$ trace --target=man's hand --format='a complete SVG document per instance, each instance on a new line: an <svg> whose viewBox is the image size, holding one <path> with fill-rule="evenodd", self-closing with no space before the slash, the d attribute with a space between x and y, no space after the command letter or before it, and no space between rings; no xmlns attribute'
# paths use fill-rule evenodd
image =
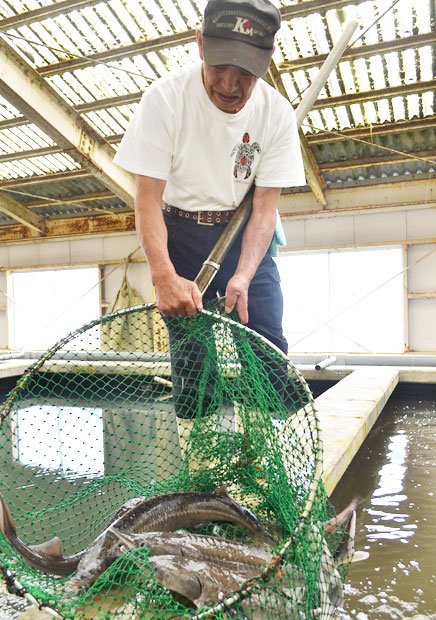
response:
<svg viewBox="0 0 436 620"><path fill-rule="evenodd" d="M225 312L228 313L235 309L238 313L240 320L242 324L247 324L249 319L248 312L248 295L249 281L238 275L234 275L229 281L227 285L226 292Z"/></svg>
<svg viewBox="0 0 436 620"><path fill-rule="evenodd" d="M171 274L154 282L156 290L157 308L164 314L173 317L179 316L180 317L195 315L197 311L202 309L202 295L195 282L186 279L181 277L176 274Z"/></svg>

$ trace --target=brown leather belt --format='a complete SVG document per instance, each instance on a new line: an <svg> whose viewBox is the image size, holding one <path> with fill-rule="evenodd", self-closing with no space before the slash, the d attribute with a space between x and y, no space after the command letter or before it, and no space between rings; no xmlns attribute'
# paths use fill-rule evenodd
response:
<svg viewBox="0 0 436 620"><path fill-rule="evenodd" d="M229 222L234 213L234 210L218 211L205 211L193 212L180 209L166 203L163 203L163 210L174 216L176 216L186 220L194 221L200 225L212 226L217 224L220 225L224 225Z"/></svg>

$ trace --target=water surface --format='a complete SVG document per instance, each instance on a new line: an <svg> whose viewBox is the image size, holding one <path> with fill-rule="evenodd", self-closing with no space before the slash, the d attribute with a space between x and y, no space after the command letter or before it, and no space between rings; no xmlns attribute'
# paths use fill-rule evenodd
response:
<svg viewBox="0 0 436 620"><path fill-rule="evenodd" d="M337 510L341 509L358 493L362 498L357 525L356 548L368 551L370 555L366 561L352 564L348 576L346 607L347 615L352 618L378 620L386 618L412 618L419 620L436 619L436 506L435 502L436 482L436 385L400 384L395 391L331 498Z"/></svg>

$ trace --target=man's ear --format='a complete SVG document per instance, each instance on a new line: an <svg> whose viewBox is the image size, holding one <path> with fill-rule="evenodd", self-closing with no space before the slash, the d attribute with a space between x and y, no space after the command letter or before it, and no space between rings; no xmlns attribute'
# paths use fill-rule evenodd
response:
<svg viewBox="0 0 436 620"><path fill-rule="evenodd" d="M199 55L202 61L203 59L204 61L203 46L203 38L202 33L200 29L197 29L196 32L196 39L199 51Z"/></svg>

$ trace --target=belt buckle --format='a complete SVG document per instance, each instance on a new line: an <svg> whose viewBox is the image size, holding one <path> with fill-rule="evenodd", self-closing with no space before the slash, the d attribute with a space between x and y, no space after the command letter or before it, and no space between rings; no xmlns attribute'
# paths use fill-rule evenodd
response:
<svg viewBox="0 0 436 620"><path fill-rule="evenodd" d="M197 224L205 226L212 226L215 224L211 221L210 222L204 221L202 219L202 214L206 212L204 212L199 211L197 215ZM209 212L211 215L212 216L212 213L213 212ZM213 218L211 217L210 216L210 220Z"/></svg>

